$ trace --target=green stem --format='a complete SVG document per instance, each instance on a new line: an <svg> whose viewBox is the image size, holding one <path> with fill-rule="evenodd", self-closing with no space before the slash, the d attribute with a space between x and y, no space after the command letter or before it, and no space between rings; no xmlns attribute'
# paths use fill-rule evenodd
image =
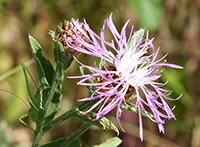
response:
<svg viewBox="0 0 200 147"><path fill-rule="evenodd" d="M60 65L58 65L56 69L55 76L55 77L52 84L50 92L45 105L44 108L45 112L46 111L49 109L50 105L51 102L56 91L58 86L59 86L63 71L62 73L62 66Z"/></svg>
<svg viewBox="0 0 200 147"><path fill-rule="evenodd" d="M50 106L50 104L52 100L57 88L60 83L60 80L62 76L62 64L57 64L56 70L54 76L53 82L51 88L46 102L44 106L44 109L40 109L39 115L38 118L40 118L36 123L36 130L34 135L33 144L32 142L32 147L38 147L41 139L42 139L43 135L44 131L43 133L43 128L45 120L45 117L46 113Z"/></svg>
<svg viewBox="0 0 200 147"><path fill-rule="evenodd" d="M97 101L93 100L95 101L85 102L83 102L78 105L79 106L74 107L68 111L59 116L55 119L51 121L46 125L44 127L43 132L45 132L52 128L56 127L58 125L69 118L73 116L75 116L75 115L79 109L81 111L89 107L95 103Z"/></svg>
<svg viewBox="0 0 200 147"><path fill-rule="evenodd" d="M65 141L64 142L61 146L62 147L66 147L76 139L79 137L90 128L91 124L89 123L85 123L87 122L83 123L79 129L75 132Z"/></svg>
<svg viewBox="0 0 200 147"><path fill-rule="evenodd" d="M61 53L60 63L59 61L56 66L56 72L55 70L53 81L49 93L46 103L45 101L44 109L40 109L39 112L40 110L38 117L39 118L36 123L36 130L34 135L33 144L32 142L32 147L38 147L41 139L42 139L44 132L43 130L46 116L46 114L50 106L50 105L58 86L62 83L60 83L65 70L68 68L73 60L72 58L66 58L65 53Z"/></svg>
<svg viewBox="0 0 200 147"><path fill-rule="evenodd" d="M33 144L32 142L32 147L39 147L40 140L42 139L43 133L41 132L36 132L34 135Z"/></svg>

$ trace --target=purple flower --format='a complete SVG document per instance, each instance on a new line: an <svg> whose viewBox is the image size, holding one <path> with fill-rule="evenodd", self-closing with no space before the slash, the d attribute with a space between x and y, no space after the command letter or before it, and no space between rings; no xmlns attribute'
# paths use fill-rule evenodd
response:
<svg viewBox="0 0 200 147"><path fill-rule="evenodd" d="M128 38L127 37L126 31L129 21L126 22L120 32L118 32L112 20L112 13L109 18L106 19L103 25L99 36L90 29L89 25L85 21L84 24L87 31L86 33L75 20L73 25L83 34L87 41L83 40L81 37L77 37L76 40L77 44L82 44L82 46L76 46L76 45L66 41L67 45L77 51L85 54L97 57L101 59L101 63L98 67L95 63L94 67L86 65L80 62L75 58L76 61L92 73L80 76L73 76L69 78L80 78L79 85L95 87L92 95L79 101L90 101L95 99L99 99L93 106L84 113L88 113L98 107L97 115L95 120L99 119L107 114L115 108L117 109L116 114L116 118L121 128L119 116L120 118L122 111L121 105L130 102L134 103L138 111L140 131L140 137L142 141L143 139L142 113L146 114L153 122L157 123L160 132L164 133L164 128L165 120L168 119L175 118L175 116L165 100L177 100L168 97L171 91L163 88L166 83L160 83L159 79L163 70L159 68L166 66L173 68L181 68L183 67L173 64L166 63L165 56L159 59L157 57L159 49L155 50L153 43L152 44L153 39L148 39L148 33L144 37L144 28L137 31L133 31L133 26ZM106 27L111 33L114 40L106 41L104 33ZM149 115L150 112L153 116L153 117Z"/></svg>

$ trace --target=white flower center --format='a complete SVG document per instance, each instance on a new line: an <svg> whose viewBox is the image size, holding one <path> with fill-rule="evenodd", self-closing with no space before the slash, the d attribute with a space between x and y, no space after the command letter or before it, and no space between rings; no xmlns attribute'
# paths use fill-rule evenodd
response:
<svg viewBox="0 0 200 147"><path fill-rule="evenodd" d="M142 48L138 50L135 49L137 48L128 48L126 49L125 49L123 54L118 56L114 63L118 72L119 75L122 76L127 83L134 87L137 86L141 86L146 84L150 84L153 81L160 77L159 75L154 75L150 74L155 70L152 69L154 68L149 65L150 63L151 56L144 55L147 53L147 49L149 48Z"/></svg>

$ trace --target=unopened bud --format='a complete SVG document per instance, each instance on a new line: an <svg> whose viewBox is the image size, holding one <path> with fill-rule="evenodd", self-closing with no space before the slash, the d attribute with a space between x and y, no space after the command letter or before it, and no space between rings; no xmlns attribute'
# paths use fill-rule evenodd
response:
<svg viewBox="0 0 200 147"><path fill-rule="evenodd" d="M59 25L56 30L54 39L60 42L61 42L64 47L66 52L72 55L77 54L77 52L73 49L68 47L67 43L77 45L75 46L83 47L82 44L78 43L77 44L76 38L80 37L86 41L87 40L83 34L79 31L76 25L80 26L79 27L79 29L83 29L81 30L87 32L85 28L84 23L80 22L77 20L72 19L71 21L66 21L66 20Z"/></svg>

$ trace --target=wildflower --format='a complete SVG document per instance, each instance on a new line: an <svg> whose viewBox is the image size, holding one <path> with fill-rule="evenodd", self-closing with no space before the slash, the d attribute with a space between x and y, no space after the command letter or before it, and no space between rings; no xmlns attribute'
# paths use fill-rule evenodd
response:
<svg viewBox="0 0 200 147"><path fill-rule="evenodd" d="M80 62L76 58L74 59L85 68L92 72L89 74L78 76L73 76L70 78L81 78L77 85L96 87L91 96L82 99L79 101L90 101L96 99L100 99L92 107L85 112L85 114L99 107L95 120L99 119L107 114L116 107L117 109L116 114L116 118L121 128L119 116L120 118L122 111L121 105L130 102L134 103L138 111L140 131L140 137L142 141L143 139L142 113L146 114L149 118L157 124L160 132L164 133L164 128L165 120L173 118L176 119L171 109L168 105L165 100L176 100L168 97L171 91L167 90L162 87L166 84L158 82L158 81L161 76L162 71L161 67L167 66L168 67L181 69L183 67L173 64L166 63L165 56L157 60L159 49L155 50L153 43L152 44L153 39L148 39L148 32L145 38L143 29L134 32L132 28L128 38L127 37L126 31L129 21L126 22L120 32L118 32L112 20L112 13L104 22L99 36L90 29L89 25L85 21L84 23L87 33L85 33L81 27L74 22L72 22L88 41L87 42L81 37L76 37L76 43L82 46L78 46L66 40L67 45L77 51L82 53L100 58L102 61L103 65L98 68L96 64L94 67L86 65ZM106 41L104 33L106 27L112 34L114 40ZM153 118L149 115L149 111L154 116ZM130 98L131 95L135 95L135 98ZM87 82L92 81L94 82Z"/></svg>

